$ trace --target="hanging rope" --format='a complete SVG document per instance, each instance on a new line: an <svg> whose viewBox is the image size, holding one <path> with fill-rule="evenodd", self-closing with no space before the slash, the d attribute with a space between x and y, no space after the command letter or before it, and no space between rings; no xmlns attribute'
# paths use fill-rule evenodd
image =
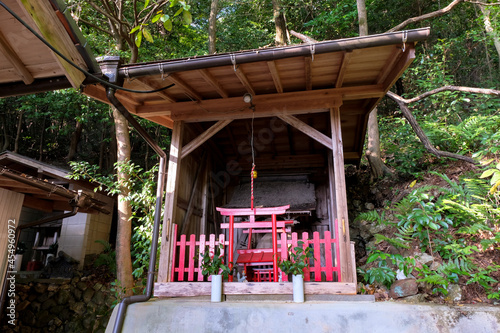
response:
<svg viewBox="0 0 500 333"><path fill-rule="evenodd" d="M254 108L252 113L251 130L251 142L252 162L252 167L250 177L251 175L251 208L253 211L254 207L254 178L256 178L255 163L254 142L254 114L255 110Z"/></svg>

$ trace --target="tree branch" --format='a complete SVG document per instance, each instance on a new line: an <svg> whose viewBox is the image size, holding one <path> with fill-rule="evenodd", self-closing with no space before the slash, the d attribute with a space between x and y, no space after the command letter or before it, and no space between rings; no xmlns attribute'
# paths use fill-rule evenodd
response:
<svg viewBox="0 0 500 333"><path fill-rule="evenodd" d="M406 104L408 104L419 101L437 93L445 91L458 91L476 94L483 94L500 96L500 90L469 87L458 86L454 86L448 85L450 86L445 86L435 89L426 92L411 99L405 99L400 97L402 101Z"/></svg>
<svg viewBox="0 0 500 333"><path fill-rule="evenodd" d="M85 19L80 18L79 21L88 26L98 30L102 32L111 36L113 36L112 32L101 27L90 22L85 20Z"/></svg>
<svg viewBox="0 0 500 333"><path fill-rule="evenodd" d="M290 30L290 34L301 40L306 43L310 44L317 43L318 41L312 38L300 33L296 32L292 30Z"/></svg>
<svg viewBox="0 0 500 333"><path fill-rule="evenodd" d="M415 23L431 18L442 16L446 14L452 10L455 6L462 2L467 1L465 0L453 0L449 5L439 10L419 16L407 19L398 25L387 31L387 32L391 32L398 31L410 24Z"/></svg>
<svg viewBox="0 0 500 333"><path fill-rule="evenodd" d="M438 157L447 157L465 161L472 164L477 164L472 158L465 156L444 151L439 150L434 147L430 141L407 106L406 100L400 96L394 93L389 91L387 92L387 96L394 100L399 106L401 111L420 140L428 152Z"/></svg>

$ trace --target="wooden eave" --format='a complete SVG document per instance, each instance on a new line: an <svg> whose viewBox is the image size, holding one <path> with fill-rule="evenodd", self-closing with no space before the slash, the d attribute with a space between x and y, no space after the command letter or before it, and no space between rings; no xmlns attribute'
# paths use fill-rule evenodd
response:
<svg viewBox="0 0 500 333"><path fill-rule="evenodd" d="M252 118L265 118L296 115L310 124L323 134L328 135L328 111L335 105L340 104L344 150L346 163L358 163L362 153L368 115L413 60L415 43L426 38L430 29L425 28L402 32L322 42L312 45L300 45L278 48L247 51L120 66L118 74L124 81L124 87L139 90L148 90L175 84L170 88L159 93L142 94L120 91L115 95L131 113L172 129L174 121L201 124L202 131L212 126L212 122L224 120L235 120L230 125L230 131L220 131L213 139L225 155L238 155L234 150L234 140L241 142L239 138L231 138L227 135L247 137L244 123L236 121ZM84 89L85 94L107 103L105 88L100 85L87 85ZM282 149L291 149L278 143L270 147L282 155ZM253 94L252 105L244 102L242 96L247 93ZM296 153L309 153L313 144ZM294 127L292 135L297 135L298 131Z"/></svg>
<svg viewBox="0 0 500 333"><path fill-rule="evenodd" d="M9 13L5 8L0 7L0 97L19 95L71 87L78 88L86 78L84 74L59 57L55 53ZM58 0L4 0L3 3L56 49L82 69L92 73L98 73L99 69L81 33L66 8L64 1Z"/></svg>

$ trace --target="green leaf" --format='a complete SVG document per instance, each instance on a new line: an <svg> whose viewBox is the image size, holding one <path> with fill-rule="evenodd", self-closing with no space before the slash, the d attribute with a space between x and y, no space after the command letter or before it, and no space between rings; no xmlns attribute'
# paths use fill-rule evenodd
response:
<svg viewBox="0 0 500 333"><path fill-rule="evenodd" d="M142 35L142 30L138 32L135 39L135 43L137 47L140 47L142 41L143 33Z"/></svg>
<svg viewBox="0 0 500 333"><path fill-rule="evenodd" d="M149 0L145 0L144 7L145 10L149 4L150 1Z"/></svg>
<svg viewBox="0 0 500 333"><path fill-rule="evenodd" d="M171 19L167 19L169 20L165 21L163 25L166 30L168 31L172 31L172 23Z"/></svg>
<svg viewBox="0 0 500 333"><path fill-rule="evenodd" d="M170 18L170 16L166 14L165 14L160 17L160 21L164 23L165 22L169 20Z"/></svg>
<svg viewBox="0 0 500 333"><path fill-rule="evenodd" d="M184 22L186 25L190 25L192 22L192 16L190 12L185 10L183 12L183 18Z"/></svg>
<svg viewBox="0 0 500 333"><path fill-rule="evenodd" d="M487 178L489 177L497 171L496 169L489 169L485 171L484 171L479 178Z"/></svg>
<svg viewBox="0 0 500 333"><path fill-rule="evenodd" d="M178 10L177 11L174 15L174 17L177 16L183 12L184 10L185 9L181 8Z"/></svg>
<svg viewBox="0 0 500 333"><path fill-rule="evenodd" d="M152 36L148 29L144 28L143 30L143 34L145 38L148 42L153 43L154 41Z"/></svg>
<svg viewBox="0 0 500 333"><path fill-rule="evenodd" d="M137 26L136 26L128 33L131 34L135 32L140 29L141 26L139 25Z"/></svg>
<svg viewBox="0 0 500 333"><path fill-rule="evenodd" d="M162 16L162 14L160 13L156 15L152 18L151 22L152 20L152 23L154 23L158 21Z"/></svg>

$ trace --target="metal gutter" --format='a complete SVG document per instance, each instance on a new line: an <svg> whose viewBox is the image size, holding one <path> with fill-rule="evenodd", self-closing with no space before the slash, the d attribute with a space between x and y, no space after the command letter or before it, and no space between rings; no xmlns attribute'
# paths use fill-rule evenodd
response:
<svg viewBox="0 0 500 333"><path fill-rule="evenodd" d="M418 42L427 39L430 33L430 27L418 29L374 35L320 42L312 44L304 44L293 46L255 50L204 56L166 61L162 61L121 66L117 73L120 79L172 73L180 71L196 70L220 66L237 66L241 64L262 61L269 61L301 56L310 56L316 54L345 51L365 48Z"/></svg>
<svg viewBox="0 0 500 333"><path fill-rule="evenodd" d="M167 155L156 142L135 119L115 96L115 89L108 87L106 90L108 99L111 103L128 121L138 132L139 134L160 157L158 174L155 211L153 230L153 235L151 244L150 257L146 287L146 292L141 295L135 295L124 298L119 304L116 318L113 329L113 333L117 333L121 332L127 308L129 304L148 301L151 297L153 293L156 261L161 220L162 201L165 179L165 171ZM103 57L99 59L102 72L111 80L109 81L116 84L120 83L117 73L120 61L120 57Z"/></svg>

